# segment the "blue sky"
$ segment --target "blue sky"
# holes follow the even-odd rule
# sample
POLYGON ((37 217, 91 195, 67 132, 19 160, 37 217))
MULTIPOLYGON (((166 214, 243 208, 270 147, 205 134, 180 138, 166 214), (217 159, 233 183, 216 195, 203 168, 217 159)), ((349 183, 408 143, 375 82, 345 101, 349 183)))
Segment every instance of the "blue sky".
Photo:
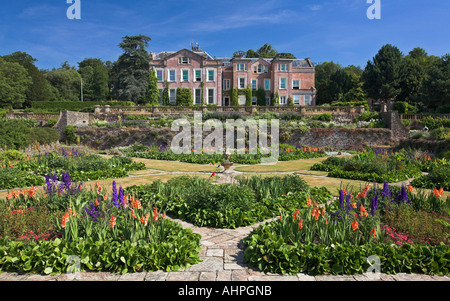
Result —
POLYGON ((268 42, 278 51, 292 53, 299 58, 310 57, 313 62, 333 61, 345 66, 353 64, 363 67, 385 43, 393 44, 406 54, 415 47, 422 47, 431 55, 441 56, 450 52, 450 0, 381 0, 381 20, 369 20, 365 14, 370 5, 364 0, 333 0, 325 1, 303 0, 239 0, 208 1, 200 0, 130 0, 126 1, 110 0, 81 0, 81 20, 69 20, 65 14, 70 5, 64 0, 0 0, 0 56, 17 51, 27 52, 37 59, 36 66, 45 69, 57 68, 65 61, 74 66, 85 58, 97 58, 114 61, 122 54, 118 45, 124 36, 143 34, 152 38, 148 50, 153 52, 172 51, 189 48, 192 40, 199 43, 201 48, 216 57, 231 57, 236 50, 256 49, 268 42))

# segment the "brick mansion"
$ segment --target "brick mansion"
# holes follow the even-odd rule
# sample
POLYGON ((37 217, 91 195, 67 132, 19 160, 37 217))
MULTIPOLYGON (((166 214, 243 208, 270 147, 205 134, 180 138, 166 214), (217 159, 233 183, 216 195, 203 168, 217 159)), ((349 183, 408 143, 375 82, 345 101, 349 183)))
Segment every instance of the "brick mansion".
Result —
MULTIPOLYGON (((231 106, 231 89, 252 89, 252 105, 257 103, 256 91, 264 90, 266 105, 270 105, 271 99, 277 96, 279 105, 288 105, 289 100, 295 105, 314 106, 316 102, 315 75, 315 69, 309 58, 304 59, 270 58, 246 58, 242 57, 222 58, 215 58, 197 47, 192 47, 192 50, 184 49, 174 52, 150 53, 150 69, 156 73, 160 95, 167 84, 169 93, 169 100, 171 104, 176 104, 176 88, 187 88, 191 90, 194 104, 201 104, 202 96, 205 104, 223 106, 231 106)), ((238 105, 246 105, 246 96, 238 93, 238 105)))

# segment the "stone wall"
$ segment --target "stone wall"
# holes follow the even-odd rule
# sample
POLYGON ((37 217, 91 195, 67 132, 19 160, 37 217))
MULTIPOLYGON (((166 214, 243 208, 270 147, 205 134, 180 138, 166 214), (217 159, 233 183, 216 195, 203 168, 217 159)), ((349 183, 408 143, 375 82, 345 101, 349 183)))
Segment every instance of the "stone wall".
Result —
POLYGON ((399 115, 397 111, 389 111, 387 112, 382 112, 380 113, 382 118, 386 125, 392 132, 392 137, 397 140, 409 138, 409 132, 406 128, 402 123, 399 115))
MULTIPOLYGON (((393 142, 391 129, 326 129, 318 128, 312 129, 306 133, 296 130, 291 131, 287 139, 282 139, 282 135, 285 130, 280 128, 280 143, 286 143, 296 146, 300 144, 305 146, 325 148, 328 150, 363 150, 365 146, 392 145, 393 142)), ((153 145, 157 146, 166 145, 170 146, 172 139, 177 133, 168 128, 140 129, 133 128, 101 129, 88 128, 86 129, 77 129, 77 134, 81 139, 81 143, 94 148, 104 150, 110 149, 116 147, 128 146, 137 143, 149 146, 153 145)), ((212 132, 203 132, 203 140, 212 132)), ((226 139, 224 131, 224 144, 226 139)))
POLYGON ((89 125, 90 115, 89 113, 85 113, 68 111, 61 111, 59 120, 56 125, 61 136, 63 139, 65 129, 68 125, 72 125, 78 127, 86 127, 89 125))

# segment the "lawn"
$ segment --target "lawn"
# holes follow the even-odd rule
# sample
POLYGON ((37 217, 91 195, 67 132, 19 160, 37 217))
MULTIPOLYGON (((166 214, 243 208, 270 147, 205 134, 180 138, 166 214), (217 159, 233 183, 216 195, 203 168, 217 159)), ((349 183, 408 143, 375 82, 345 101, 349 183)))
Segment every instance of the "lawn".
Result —
POLYGON ((301 160, 285 161, 281 161, 274 164, 263 164, 244 166, 240 166, 235 168, 236 171, 245 172, 291 172, 298 171, 309 170, 312 165, 319 163, 326 159, 326 157, 322 157, 320 158, 314 158, 301 160))

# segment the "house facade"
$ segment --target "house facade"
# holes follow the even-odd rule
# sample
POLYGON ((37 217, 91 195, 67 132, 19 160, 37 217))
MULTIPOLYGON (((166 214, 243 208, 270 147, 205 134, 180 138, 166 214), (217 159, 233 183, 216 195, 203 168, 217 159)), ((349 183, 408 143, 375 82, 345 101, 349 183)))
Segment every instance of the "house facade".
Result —
MULTIPOLYGON (((225 58, 214 58, 206 52, 195 47, 191 50, 185 49, 175 52, 150 53, 150 70, 154 71, 158 79, 158 87, 161 96, 165 88, 168 87, 170 104, 176 104, 176 88, 187 88, 192 91, 193 99, 193 104, 201 104, 203 99, 203 103, 209 105, 232 106, 232 90, 236 89, 241 92, 251 88, 252 94, 252 105, 270 105, 273 98, 277 99, 279 105, 286 105, 290 102, 296 105, 314 106, 316 100, 315 77, 315 68, 309 59, 261 58, 245 58, 241 57, 225 58)), ((248 105, 247 98, 248 94, 238 93, 237 98, 238 105, 248 105)))

